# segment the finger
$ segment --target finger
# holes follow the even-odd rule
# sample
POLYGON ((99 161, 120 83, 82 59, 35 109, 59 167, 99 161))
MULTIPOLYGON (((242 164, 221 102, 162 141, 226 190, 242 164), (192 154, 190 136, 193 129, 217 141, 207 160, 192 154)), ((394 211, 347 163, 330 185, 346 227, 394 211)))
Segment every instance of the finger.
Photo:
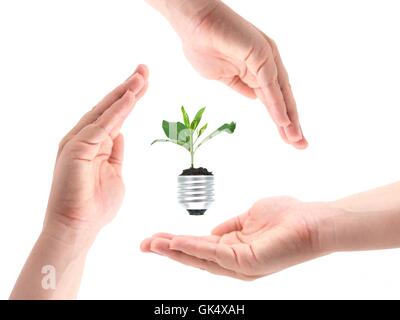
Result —
POLYGON ((300 126, 299 118, 297 110, 296 102, 291 88, 288 75, 278 51, 276 51, 275 60, 278 72, 278 80, 285 102, 289 118, 290 118, 291 124, 285 128, 286 135, 290 142, 295 142, 300 141, 303 137, 302 132, 300 126))
POLYGON ((268 90, 259 88, 253 89, 260 101, 267 107, 267 110, 275 124, 279 126, 287 126, 291 123, 287 114, 286 108, 282 94, 276 83, 270 83, 264 86, 268 86, 268 90))
POLYGON ((233 271, 224 268, 214 262, 201 259, 186 254, 182 252, 177 251, 170 249, 170 240, 162 239, 157 239, 152 242, 151 247, 151 251, 156 253, 167 257, 182 264, 203 270, 205 270, 213 274, 219 275, 226 276, 243 280, 252 280, 252 278, 240 275, 233 271))
POLYGON ((112 150, 108 162, 113 165, 119 175, 121 175, 124 155, 124 139, 122 134, 119 134, 114 140, 112 150))
POLYGON ((290 142, 295 142, 299 141, 303 139, 303 135, 301 129, 295 101, 289 84, 284 84, 284 87, 282 87, 282 91, 284 95, 286 104, 287 105, 289 118, 291 119, 291 124, 284 128, 287 137, 290 142))
POLYGON ((302 150, 307 148, 308 146, 308 142, 304 137, 302 140, 292 143, 292 145, 298 149, 302 150))
POLYGON ((274 59, 274 55, 276 50, 276 46, 273 41, 266 36, 261 32, 260 32, 264 37, 264 41, 260 41, 261 47, 253 48, 246 59, 246 63, 249 69, 250 73, 256 76, 258 87, 254 90, 257 96, 266 107, 273 121, 279 126, 286 127, 291 123, 287 111, 285 101, 278 82, 278 71, 274 59))
POLYGON ((286 143, 291 145, 298 149, 302 150, 307 148, 308 146, 308 141, 304 138, 304 134, 303 137, 300 141, 292 142, 288 140, 285 129, 286 128, 278 127, 278 130, 281 137, 286 143))
MULTIPOLYGON (((143 241, 142 242, 140 247, 143 252, 150 252, 150 242, 157 238, 161 238, 171 240, 175 237, 177 237, 178 236, 168 233, 157 233, 152 236, 152 237, 148 238, 143 241)), ((197 240, 202 240, 214 243, 218 243, 220 241, 221 237, 215 235, 207 236, 199 236, 201 237, 187 235, 186 237, 191 238, 197 240)))
POLYGON ((122 84, 117 87, 113 91, 103 98, 92 110, 85 114, 75 127, 66 135, 69 136, 76 134, 86 126, 91 123, 92 123, 102 114, 114 103, 118 100, 125 94, 127 90, 134 92, 134 94, 139 94, 143 87, 143 83, 147 78, 140 74, 136 72, 122 84))
POLYGON ((272 57, 263 64, 257 73, 257 77, 260 87, 254 91, 264 105, 265 104, 273 120, 277 125, 284 127, 290 125, 290 120, 287 111, 286 105, 278 82, 278 78, 277 69, 272 57))
POLYGON ((144 96, 148 89, 148 82, 146 81, 145 85, 143 87, 139 92, 140 93, 136 94, 136 98, 139 100, 140 99, 144 96))
POLYGON ((229 246, 225 244, 221 243, 213 243, 206 241, 198 239, 194 239, 186 237, 174 237, 170 242, 170 249, 177 251, 180 251, 190 256, 214 262, 226 269, 234 271, 239 269, 237 252, 233 246, 229 246))
POLYGON ((249 98, 254 99, 257 97, 254 91, 255 90, 251 88, 241 80, 238 76, 235 76, 232 78, 223 79, 222 81, 230 87, 241 94, 249 98))
MULTIPOLYGON (((190 237, 178 236, 172 239, 170 243, 170 249, 183 252, 187 254, 201 259, 205 259, 210 261, 217 262, 217 250, 218 244, 212 243, 205 241, 197 240, 190 237)), ((221 250, 225 250, 228 248, 224 248, 221 250)))
POLYGON ((142 75, 145 80, 145 84, 144 86, 138 94, 136 94, 137 99, 140 99, 146 92, 148 88, 148 83, 149 71, 146 65, 140 64, 135 71, 142 75))
POLYGON ((207 241, 213 243, 218 243, 220 239, 220 237, 215 235, 203 236, 182 235, 175 235, 168 233, 157 233, 153 235, 152 238, 160 238, 169 239, 171 240, 176 237, 183 237, 190 238, 196 240, 202 240, 207 241))
POLYGON ((135 71, 136 72, 140 74, 147 80, 149 76, 149 71, 146 65, 142 64, 138 65, 138 66, 135 71))
POLYGON ((112 104, 118 100, 129 90, 137 94, 138 99, 143 96, 147 88, 147 76, 145 72, 141 71, 145 74, 146 78, 140 74, 136 72, 128 79, 124 83, 120 85, 110 93, 99 103, 90 111, 84 115, 81 119, 65 137, 61 141, 58 154, 60 154, 62 150, 65 145, 72 137, 80 132, 83 128, 97 120, 112 104), (144 79, 146 83, 144 88, 142 82, 144 79))
POLYGON ((151 252, 150 247, 151 249, 151 242, 155 239, 151 238, 146 238, 148 239, 143 240, 140 245, 140 250, 143 252, 147 253, 151 252))
POLYGON ((301 135, 300 126, 298 122, 292 122, 290 125, 284 128, 285 134, 289 141, 293 143, 299 141, 303 138, 301 135))
MULTIPOLYGON (((110 135, 114 128, 118 128, 119 129, 122 125, 125 120, 132 110, 136 101, 136 97, 134 92, 128 90, 121 99, 117 101, 100 116, 94 123, 102 127, 110 135)), ((114 134, 118 133, 114 130, 114 134)))
POLYGON ((176 236, 177 235, 175 235, 168 233, 160 232, 162 233, 157 233, 152 236, 152 238, 162 238, 169 239, 171 240, 172 238, 176 236))
POLYGON ((156 233, 151 237, 144 240, 142 242, 140 246, 141 251, 146 252, 151 252, 150 248, 151 246, 152 241, 158 238, 169 240, 172 240, 173 237, 175 237, 175 235, 168 233, 156 233))
POLYGON ((127 91, 123 97, 122 97, 116 102, 93 123, 83 128, 71 141, 75 141, 89 145, 99 145, 107 139, 115 140, 110 134, 114 127, 118 126, 122 123, 129 113, 133 107, 134 102, 136 101, 135 97, 131 91, 127 91))
POLYGON ((111 150, 112 142, 107 132, 102 127, 95 124, 90 124, 81 130, 78 134, 68 141, 62 149, 60 149, 59 153, 66 151, 68 155, 74 159, 84 160, 91 161, 97 157, 101 153, 99 149, 103 149, 104 154, 104 147, 110 146, 109 151, 111 150), (110 143, 102 143, 110 139, 110 143))
MULTIPOLYGON (((97 106, 95 106, 94 110, 99 109, 103 111, 103 112, 115 102, 121 98, 125 93, 125 92, 129 90, 135 93, 136 97, 140 94, 143 89, 143 84, 147 84, 149 71, 145 65, 139 65, 136 69, 127 79, 127 80, 103 98, 103 100, 99 102, 97 106)), ((98 117, 93 120, 94 122, 98 117)), ((102 115, 100 113, 98 116, 102 115)))
POLYGON ((282 127, 278 126, 277 129, 278 127, 278 131, 283 141, 288 144, 292 144, 291 143, 287 137, 286 134, 285 129, 282 127))
POLYGON ((245 222, 248 217, 248 213, 243 214, 243 215, 235 217, 219 225, 215 228, 213 229, 212 234, 214 235, 221 236, 228 233, 242 230, 244 222, 245 222))

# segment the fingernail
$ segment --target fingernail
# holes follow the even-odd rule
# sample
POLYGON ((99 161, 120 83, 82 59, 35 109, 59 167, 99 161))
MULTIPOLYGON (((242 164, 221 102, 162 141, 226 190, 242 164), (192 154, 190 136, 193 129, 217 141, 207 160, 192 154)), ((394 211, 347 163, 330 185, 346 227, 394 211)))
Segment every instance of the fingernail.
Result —
POLYGON ((276 124, 281 127, 287 127, 292 124, 292 123, 287 113, 283 113, 279 110, 282 108, 278 105, 275 105, 270 108, 270 112, 272 117, 275 121, 276 124))
POLYGON ((140 250, 143 252, 150 252, 150 247, 152 239, 150 238, 143 240, 142 243, 140 245, 140 250))
POLYGON ((299 128, 292 124, 288 125, 290 126, 285 127, 285 131, 286 135, 290 142, 297 142, 302 140, 303 136, 301 131, 300 128, 299 128))
POLYGON ((308 143, 307 140, 303 139, 301 141, 293 143, 292 145, 296 148, 302 150, 306 149, 308 147, 308 143))
POLYGON ((170 245, 169 247, 169 242, 164 241, 160 241, 154 240, 153 241, 151 245, 151 250, 154 252, 161 254, 168 252, 170 245))
POLYGON ((144 83, 144 79, 142 75, 138 74, 135 74, 130 78, 129 83, 128 90, 133 91, 131 92, 135 95, 140 92, 140 91, 143 87, 144 83))

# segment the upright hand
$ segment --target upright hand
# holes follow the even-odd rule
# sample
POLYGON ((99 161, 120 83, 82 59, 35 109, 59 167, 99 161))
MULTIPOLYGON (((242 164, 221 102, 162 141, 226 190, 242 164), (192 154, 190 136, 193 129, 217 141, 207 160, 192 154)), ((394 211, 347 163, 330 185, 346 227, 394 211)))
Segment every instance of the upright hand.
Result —
POLYGON ((46 216, 45 226, 57 222, 73 226, 82 225, 86 228, 99 229, 114 217, 122 201, 124 189, 121 173, 124 147, 123 142, 123 137, 119 130, 135 104, 146 91, 148 71, 146 67, 141 64, 130 78, 105 97, 100 103, 84 116, 74 128, 61 141, 56 163, 52 188, 46 216))
POLYGON ((102 101, 83 117, 79 122, 65 137, 60 144, 55 167, 52 187, 43 229, 26 261, 9 299, 71 299, 76 298, 87 253, 96 237, 99 230, 115 216, 123 198, 124 188, 121 175, 123 151, 123 139, 119 130, 135 104, 146 91, 148 72, 146 66, 140 65, 131 77, 105 97, 102 101))

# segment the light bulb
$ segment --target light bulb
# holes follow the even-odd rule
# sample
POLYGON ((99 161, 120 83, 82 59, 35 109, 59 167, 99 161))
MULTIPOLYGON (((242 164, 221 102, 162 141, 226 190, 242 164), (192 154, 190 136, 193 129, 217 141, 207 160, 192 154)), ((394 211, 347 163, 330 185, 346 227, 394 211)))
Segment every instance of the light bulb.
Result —
POLYGON ((178 200, 181 205, 187 210, 190 215, 203 215, 210 206, 214 200, 214 175, 188 175, 182 176, 182 175, 178 177, 178 200))

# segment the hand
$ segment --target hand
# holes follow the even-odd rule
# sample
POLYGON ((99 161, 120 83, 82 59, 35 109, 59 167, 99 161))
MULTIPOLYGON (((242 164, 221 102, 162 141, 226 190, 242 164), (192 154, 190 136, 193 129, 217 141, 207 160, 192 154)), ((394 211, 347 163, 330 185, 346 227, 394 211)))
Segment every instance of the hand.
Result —
POLYGON ((164 233, 157 234, 150 238, 143 241, 141 247, 143 252, 153 252, 187 265, 202 269, 215 274, 233 277, 244 280, 251 280, 274 273, 291 266, 329 253, 334 247, 331 240, 336 238, 331 233, 321 234, 319 230, 334 230, 334 228, 326 228, 331 217, 341 215, 345 211, 332 205, 321 203, 303 203, 291 198, 272 198, 258 201, 243 215, 232 219, 215 228, 212 235, 203 237, 185 236, 176 236, 164 233))
POLYGON ((165 15, 181 38, 186 56, 195 69, 206 78, 220 80, 242 94, 250 98, 259 98, 266 106, 284 141, 298 148, 302 149, 307 147, 307 142, 303 135, 300 124, 295 101, 289 82, 288 76, 275 43, 261 31, 233 11, 219 0, 203 0, 199 1, 177 0, 169 0, 162 8, 160 0, 147 0, 165 15))
POLYGON ((148 69, 141 64, 131 77, 114 90, 80 120, 78 124, 61 141, 55 167, 53 182, 43 229, 24 266, 9 299, 71 299, 76 298, 87 254, 99 230, 114 217, 122 201, 124 190, 121 174, 123 151, 123 140, 120 129, 124 121, 132 110, 134 105, 145 93, 147 87, 148 69), (53 275, 51 290, 43 285, 43 266, 51 267, 50 271, 53 275))
POLYGON ((83 117, 79 122, 61 141, 55 167, 53 182, 46 215, 45 226, 50 228, 57 224, 72 226, 74 228, 81 228, 97 230, 112 220, 120 206, 124 195, 124 187, 121 174, 124 148, 122 135, 120 129, 124 121, 132 110, 134 105, 145 93, 147 87, 148 69, 141 64, 131 77, 105 97, 102 101, 83 117))

